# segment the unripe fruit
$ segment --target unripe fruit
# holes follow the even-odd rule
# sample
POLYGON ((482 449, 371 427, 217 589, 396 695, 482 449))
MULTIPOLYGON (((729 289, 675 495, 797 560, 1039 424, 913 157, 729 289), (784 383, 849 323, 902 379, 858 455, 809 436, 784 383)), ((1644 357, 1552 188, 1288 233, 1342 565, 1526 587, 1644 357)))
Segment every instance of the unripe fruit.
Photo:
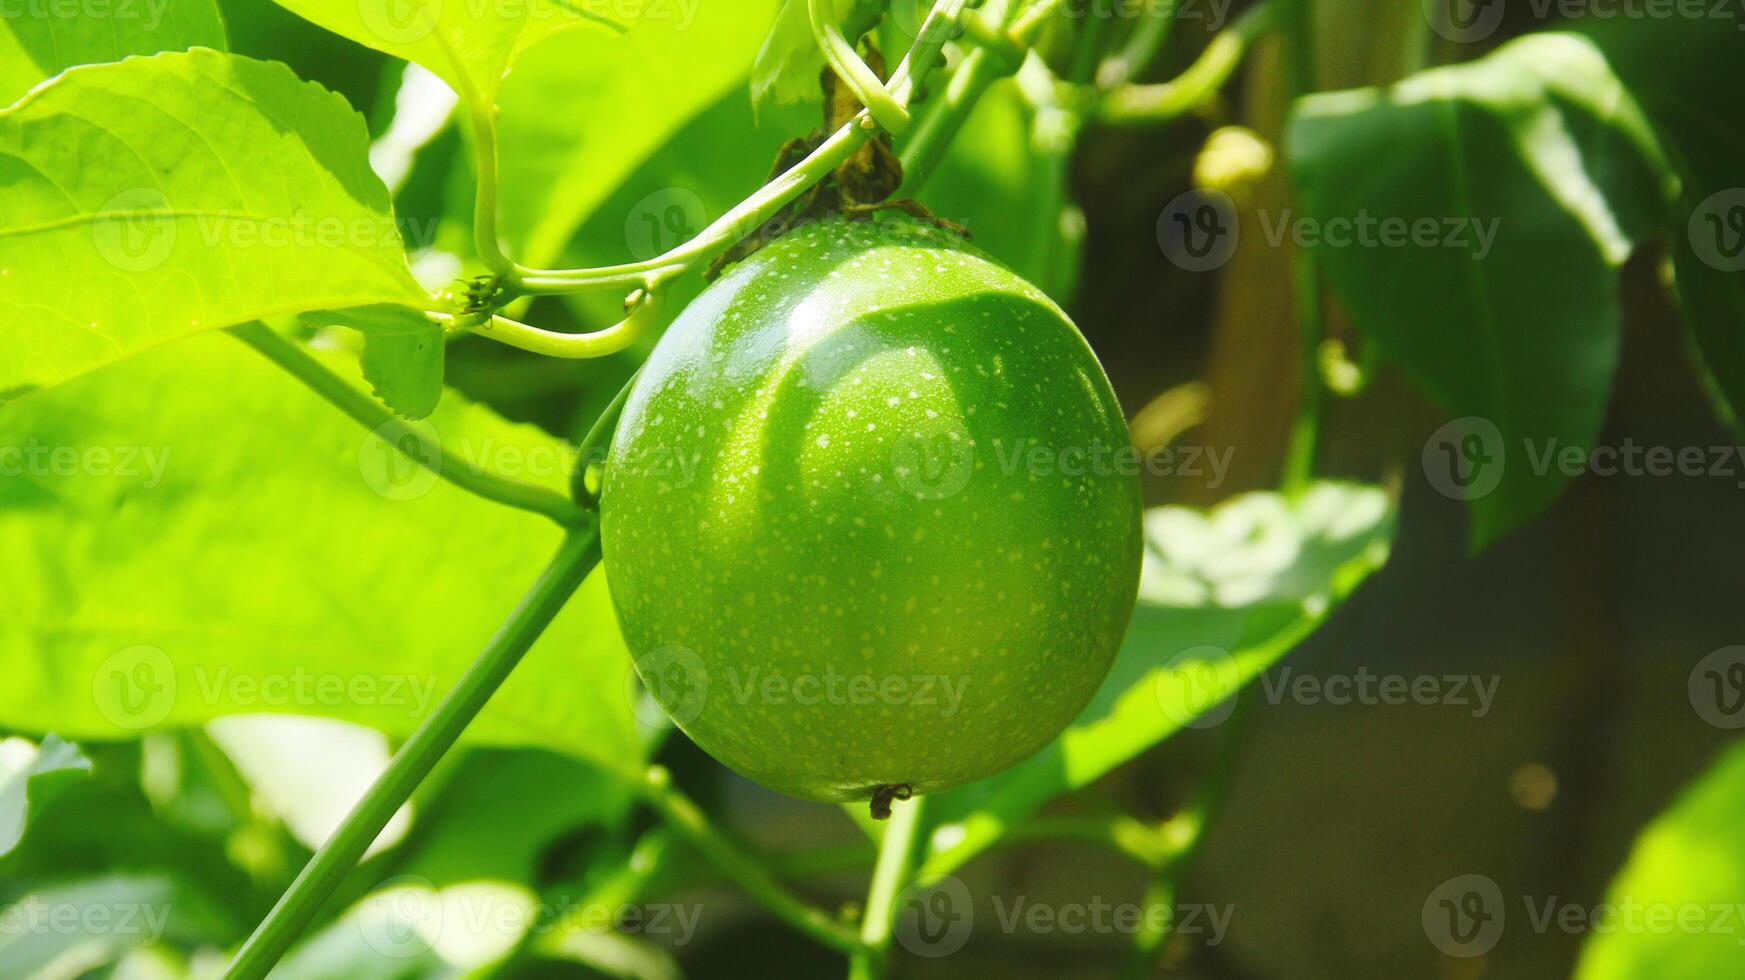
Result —
POLYGON ((628 398, 604 472, 601 507, 606 570, 619 621, 643 679, 663 708, 700 747, 752 780, 796 796, 821 800, 864 799, 899 785, 929 793, 1006 769, 1051 741, 1090 699, 1109 667, 1134 605, 1140 557, 1140 490, 1123 417, 1095 356, 1065 314, 1032 285, 943 230, 906 219, 872 224, 834 219, 790 232, 729 270, 682 313, 654 352, 628 398))

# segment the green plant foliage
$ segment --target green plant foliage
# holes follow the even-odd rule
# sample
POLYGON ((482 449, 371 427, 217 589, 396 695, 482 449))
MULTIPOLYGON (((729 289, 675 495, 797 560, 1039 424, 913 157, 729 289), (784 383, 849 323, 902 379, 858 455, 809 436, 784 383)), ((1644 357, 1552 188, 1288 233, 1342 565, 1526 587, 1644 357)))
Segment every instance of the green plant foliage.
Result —
MULTIPOLYGON (((677 131, 743 80, 774 13, 774 0, 740 0, 734 3, 700 3, 692 20, 646 17, 622 38, 584 31, 558 38, 523 58, 502 90, 500 140, 505 180, 500 194, 502 237, 524 264, 540 266, 556 261, 581 223, 677 131), (676 88, 650 84, 649 78, 683 76, 686 84, 676 88)), ((662 226, 656 239, 667 247, 680 243, 679 231, 662 226)), ((739 187, 735 201, 754 188, 739 187)), ((703 230, 698 224, 684 238, 703 230)))
MULTIPOLYGON (((44 888, 19 898, 18 908, 100 910, 72 918, 73 928, 19 928, 0 944, 0 973, 10 977, 44 978, 85 975, 112 964, 136 950, 161 942, 197 935, 218 916, 209 900, 179 887, 165 875, 110 874, 44 888)), ((170 976, 187 975, 178 970, 170 976)))
POLYGON ((1738 24, 1731 18, 1664 18, 1648 24, 1607 20, 1586 26, 1584 33, 1600 46, 1653 123, 1682 186, 1666 235, 1687 327, 1723 409, 1737 427, 1745 422, 1745 299, 1745 265, 1736 248, 1745 237, 1745 193, 1735 192, 1745 185, 1745 103, 1737 95, 1745 89, 1745 57, 1740 57, 1738 24))
MULTIPOLYGON (((772 30, 767 30, 751 73, 751 91, 754 108, 815 102, 819 99, 818 82, 826 61, 813 35, 807 0, 784 0, 772 30)), ((886 4, 877 0, 835 0, 834 6, 845 36, 853 42, 877 23, 886 4)))
MULTIPOLYGON (((595 206, 567 243, 561 260, 579 266, 606 265, 643 259, 670 245, 683 230, 697 231, 725 213, 765 179, 784 139, 817 124, 816 107, 795 107, 766 111, 756 118, 742 88, 730 87, 717 101, 682 126, 666 143, 632 168, 607 199, 595 206)), ((622 297, 605 290, 565 297, 581 323, 609 323, 622 313, 622 297)), ((707 285, 700 269, 676 278, 668 285, 667 320, 675 318, 707 285)), ((645 358, 659 335, 648 336, 625 360, 645 358)), ((577 419, 581 432, 596 417, 599 405, 591 405, 577 419)), ((617 385, 590 386, 596 398, 610 398, 617 385)), ((619 365, 619 378, 627 378, 631 367, 619 365)))
POLYGON ((70 782, 89 777, 90 761, 74 746, 51 734, 38 746, 17 738, 0 740, 0 857, 4 857, 23 837, 28 820, 70 782))
POLYGON ((91 12, 79 17, 42 12, 28 12, 0 17, 0 107, 12 103, 32 87, 74 66, 118 62, 131 55, 147 55, 196 47, 226 49, 224 24, 213 0, 170 0, 161 4, 117 5, 101 14, 91 12))
MULTIPOLYGON (((0 442, 68 448, 75 462, 28 464, 30 478, 0 482, 0 551, 32 559, 0 565, 0 588, 9 598, 0 647, 11 673, 0 693, 0 724, 79 737, 113 737, 255 710, 321 714, 404 735, 435 705, 558 544, 558 529, 538 517, 483 501, 434 478, 229 336, 201 336, 19 402, 0 416, 0 442)), ((538 745, 623 766, 641 755, 624 686, 629 668, 598 577, 569 606, 469 732, 480 740, 538 745)), ((465 462, 558 489, 567 485, 569 454, 565 445, 527 426, 511 425, 451 394, 422 430, 465 462)), ((327 354, 332 369, 355 378, 355 363, 327 354)))
POLYGON ((1286 139, 1291 174, 1305 216, 1324 229, 1337 220, 1381 219, 1429 222, 1431 242, 1330 246, 1324 238, 1313 252, 1335 294, 1379 349, 1452 414, 1485 418, 1499 430, 1507 460, 1495 490, 1470 500, 1473 544, 1481 547, 1539 512, 1557 496, 1566 477, 1554 467, 1536 473, 1523 452, 1524 441, 1590 448, 1599 432, 1618 355, 1620 315, 1616 273, 1637 243, 1656 232, 1663 219, 1666 189, 1656 142, 1633 100, 1590 41, 1568 34, 1541 34, 1515 41, 1476 63, 1422 72, 1388 89, 1330 93, 1300 101, 1286 139), (1449 243, 1450 222, 1461 238, 1449 243))
POLYGON ((422 420, 435 409, 443 390, 445 343, 441 327, 419 312, 402 307, 380 306, 338 311, 320 311, 302 315, 304 321, 316 326, 342 326, 358 331, 365 338, 361 362, 364 378, 371 383, 373 394, 402 417, 422 420))
POLYGON ((595 765, 546 749, 477 748, 467 751, 443 780, 439 794, 421 814, 413 851, 400 863, 399 873, 416 875, 440 887, 482 879, 532 885, 546 873, 540 859, 563 835, 590 828, 618 829, 629 807, 629 797, 621 782, 595 765))
POLYGON ((1377 487, 1319 482, 1294 499, 1271 493, 1252 493, 1231 499, 1207 513, 1180 507, 1155 508, 1146 513, 1146 546, 1138 606, 1114 665, 1094 699, 1062 734, 1034 757, 998 775, 937 796, 933 802, 935 817, 947 827, 934 839, 981 847, 1052 798, 1086 786, 1189 724, 1202 724, 1244 685, 1310 635, 1342 600, 1387 560, 1395 515, 1389 495, 1377 487))
POLYGON ((1736 743, 1640 834, 1628 861, 1609 887, 1606 901, 1620 909, 1632 908, 1640 913, 1617 929, 1596 930, 1585 945, 1575 976, 1579 980, 1717 980, 1738 975, 1741 951, 1735 913, 1745 886, 1745 841, 1739 830, 1745 823, 1745 743, 1736 743), (1650 924, 1663 918, 1670 925, 1659 929, 1650 924))
POLYGON ((1033 282, 1056 284, 1052 297, 1068 306, 1078 275, 1079 250, 1071 237, 1060 234, 1057 222, 1037 220, 1033 210, 1049 180, 1059 179, 1031 153, 1033 117, 1016 82, 1004 79, 992 85, 977 104, 919 196, 938 215, 964 226, 976 243, 1033 282))
POLYGON ((0 231, 0 325, 9 340, 0 351, 0 402, 70 378, 130 354, 182 337, 273 314, 387 303, 418 306, 430 302, 409 274, 385 189, 366 164, 367 139, 361 121, 342 99, 273 65, 202 49, 73 70, 0 113, 0 154, 13 162, 0 231))
POLYGON ((278 0, 279 4, 319 26, 371 48, 422 65, 448 82, 463 100, 486 112, 494 104, 501 82, 519 55, 549 38, 577 28, 618 31, 625 26, 608 8, 618 7, 593 0, 533 0, 505 3, 445 2, 441 0, 278 0))

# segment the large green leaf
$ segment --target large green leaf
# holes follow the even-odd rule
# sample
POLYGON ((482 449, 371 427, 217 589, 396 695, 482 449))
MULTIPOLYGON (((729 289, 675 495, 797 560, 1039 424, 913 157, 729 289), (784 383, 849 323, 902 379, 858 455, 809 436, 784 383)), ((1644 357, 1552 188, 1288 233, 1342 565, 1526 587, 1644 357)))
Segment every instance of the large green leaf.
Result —
POLYGON ((1577 980, 1731 980, 1739 976, 1745 953, 1741 947, 1740 901, 1745 888, 1745 780, 1745 743, 1738 743, 1642 832, 1625 867, 1612 883, 1605 903, 1617 911, 1616 928, 1595 931, 1584 949, 1575 974, 1577 980))
MULTIPOLYGON (((623 38, 580 33, 559 38, 524 57, 502 91, 501 153, 504 178, 500 194, 502 233, 513 254, 531 266, 554 263, 583 221, 645 160, 691 120, 743 80, 774 13, 774 0, 737 0, 733 3, 701 3, 692 22, 646 18, 623 38)), ((650 241, 664 251, 702 229, 681 201, 675 215, 686 220, 660 225, 650 241)), ((614 238, 647 232, 633 227, 614 229, 614 238)), ((741 198, 756 189, 756 184, 740 188, 741 198)))
POLYGON ((204 47, 223 50, 226 46, 224 25, 214 0, 163 0, 155 3, 112 3, 100 9, 87 6, 81 16, 68 16, 65 8, 36 5, 0 17, 0 105, 8 105, 40 82, 75 66, 119 61, 128 56, 204 47))
POLYGON ((1324 233, 1312 250, 1332 289, 1362 330, 1428 394, 1455 415, 1486 420, 1501 435, 1472 464, 1502 467, 1496 480, 1472 479, 1473 543, 1487 543, 1537 513, 1557 495, 1567 477, 1556 467, 1532 465, 1534 450, 1591 447, 1599 432, 1618 355, 1620 317, 1616 274, 1636 243, 1662 223, 1666 190, 1656 143, 1633 100, 1590 41, 1569 34, 1541 34, 1517 40, 1478 62, 1420 73, 1390 88, 1323 94, 1300 101, 1287 133, 1287 156, 1305 221, 1324 233), (1366 239, 1353 223, 1372 222, 1366 239))
MULTIPOLYGON (((616 11, 640 9, 632 5, 591 0, 330 0, 276 0, 282 6, 320 26, 366 46, 421 65, 446 80, 463 99, 487 111, 495 101, 499 86, 518 56, 547 38, 579 28, 615 30, 624 26, 616 11)), ((661 5, 664 16, 649 18, 688 24, 685 5, 661 5)), ((570 116, 572 122, 586 117, 570 116)))
MULTIPOLYGON (((110 737, 146 729, 194 725, 233 712, 301 713, 340 718, 402 735, 411 731, 476 654, 558 546, 559 530, 543 518, 482 500, 435 479, 229 336, 200 336, 18 402, 0 414, 0 445, 21 448, 6 460, 18 474, 0 483, 0 593, 8 596, 0 647, 9 675, 0 689, 0 725, 79 737, 110 737)), ((640 755, 625 683, 630 669, 598 574, 574 599, 470 729, 472 738, 547 747, 620 765, 640 755)), ((567 485, 569 447, 531 427, 512 425, 451 394, 424 431, 466 463, 557 489, 567 485)), ((333 369, 356 377, 356 362, 328 355, 333 369)))
POLYGON ((267 315, 383 303, 418 306, 430 301, 409 274, 385 189, 367 166, 367 139, 361 119, 340 98, 276 65, 202 49, 71 70, 0 113, 0 173, 6 201, 0 232, 0 403, 167 341, 267 315))
POLYGON ((1213 723, 1229 708, 1228 697, 1312 633, 1344 597, 1386 561, 1394 515, 1388 494, 1371 486, 1317 483, 1296 500, 1268 492, 1238 496, 1207 513, 1173 506, 1147 511, 1145 560, 1136 615, 1109 675, 1089 706, 1057 740, 1014 769, 936 797, 932 806, 941 823, 934 846, 980 848, 1051 798, 1082 788, 1185 726, 1213 723))
POLYGON ((1745 101, 1737 96, 1745 87, 1745 38, 1734 19, 1673 17, 1643 22, 1598 21, 1581 25, 1606 54, 1656 128, 1681 181, 1681 193, 1667 235, 1688 331, 1727 414, 1737 426, 1745 423, 1745 101))

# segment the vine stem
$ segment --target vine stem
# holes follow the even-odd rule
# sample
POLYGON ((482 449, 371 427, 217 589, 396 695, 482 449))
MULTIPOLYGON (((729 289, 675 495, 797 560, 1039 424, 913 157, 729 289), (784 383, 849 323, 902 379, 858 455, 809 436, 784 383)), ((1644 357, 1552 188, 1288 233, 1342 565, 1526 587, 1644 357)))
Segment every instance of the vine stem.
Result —
POLYGON ((1097 107, 1097 118, 1102 122, 1115 125, 1150 124, 1172 120, 1193 111, 1213 97, 1230 78, 1252 44, 1274 27, 1276 17, 1272 2, 1263 0, 1214 37, 1193 63, 1170 81, 1144 85, 1122 85, 1104 94, 1097 107))
POLYGON ((860 934, 861 948, 851 959, 850 980, 879 980, 886 975, 897 898, 911 879, 915 864, 917 845, 924 810, 925 797, 918 796, 910 800, 893 802, 891 816, 885 828, 863 913, 860 934))
POLYGON ((629 781, 628 787, 671 828, 752 897, 800 931, 823 944, 855 957, 861 954, 866 946, 855 932, 822 911, 802 901, 780 883, 772 872, 711 823, 704 811, 672 785, 670 774, 663 766, 651 766, 643 777, 629 781))
POLYGON ((593 527, 571 531, 539 578, 438 707, 399 748, 385 770, 316 853, 237 954, 224 975, 225 980, 258 980, 265 977, 307 926, 385 826, 496 691, 600 559, 599 536, 593 527))
MULTIPOLYGON (((1286 494, 1299 494, 1313 478, 1320 441, 1320 426, 1325 396, 1320 378, 1319 349, 1325 333, 1321 275, 1313 255, 1303 248, 1292 253, 1294 303, 1299 332, 1299 402, 1290 433, 1281 485, 1286 494)), ((1280 28, 1285 50, 1285 68, 1289 98, 1293 101, 1315 90, 1317 72, 1314 47, 1313 6, 1311 0, 1284 0, 1280 28)))
MULTIPOLYGON (((876 131, 871 114, 864 110, 825 139, 811 154, 717 219, 696 236, 661 255, 642 262, 589 269, 541 270, 515 266, 513 280, 514 289, 523 293, 564 293, 615 286, 657 289, 662 282, 685 271, 706 256, 744 237, 850 157, 876 131)), ((967 0, 937 0, 922 26, 916 40, 892 76, 888 89, 895 104, 906 107, 913 97, 921 79, 933 65, 962 12, 967 0)))
POLYGON ((228 332, 295 378, 391 446, 419 445, 420 455, 406 454, 413 462, 434 471, 441 478, 484 499, 546 516, 563 527, 576 527, 584 522, 585 512, 578 504, 555 491, 486 472, 453 455, 439 443, 434 445, 426 432, 393 415, 388 409, 327 368, 294 343, 257 320, 228 328, 228 332))
POLYGON ((987 48, 977 46, 967 54, 954 73, 939 104, 920 119, 901 151, 902 183, 892 197, 901 198, 914 197, 940 161, 981 97, 994 82, 1016 70, 1016 65, 1006 66, 987 48))

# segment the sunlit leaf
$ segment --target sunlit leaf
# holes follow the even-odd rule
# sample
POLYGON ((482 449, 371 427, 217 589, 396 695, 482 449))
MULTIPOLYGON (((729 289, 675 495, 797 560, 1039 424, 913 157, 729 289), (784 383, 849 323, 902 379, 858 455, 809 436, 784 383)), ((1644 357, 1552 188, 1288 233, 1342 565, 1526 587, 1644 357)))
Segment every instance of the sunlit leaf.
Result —
POLYGON ((0 107, 11 103, 37 84, 77 65, 117 62, 131 55, 147 55, 196 47, 226 49, 224 24, 214 0, 164 0, 152 3, 118 3, 82 6, 78 16, 68 16, 68 9, 34 5, 0 17, 0 107))
MULTIPOLYGON (((331 719, 283 715, 236 716, 212 720, 206 727, 211 738, 234 765, 261 805, 279 819, 296 840, 312 851, 328 840, 372 783, 385 771, 391 753, 388 741, 380 732, 331 719)), ((394 845, 404 838, 411 823, 411 808, 403 805, 370 846, 369 854, 394 845)))
POLYGON ((1608 889, 1606 904, 1620 910, 1616 928, 1595 929, 1584 948, 1575 976, 1579 980, 1724 980, 1738 975, 1741 957, 1738 917, 1740 896, 1745 894, 1745 838, 1738 832, 1745 823, 1745 744, 1735 744, 1639 835, 1627 863, 1608 889))
POLYGON ((969 840, 984 844, 1053 797, 1084 787, 1185 726, 1216 724, 1231 708, 1230 696, 1312 633, 1343 598, 1385 562, 1392 534, 1393 510, 1388 493, 1373 487, 1322 483, 1295 500, 1266 492, 1237 497, 1206 513, 1175 506, 1146 512, 1146 548, 1138 608, 1112 670, 1093 700, 1065 732, 1035 756, 1008 771, 936 797, 932 811, 942 822, 935 846, 969 840))
POLYGON ((338 96, 296 78, 284 67, 201 49, 72 70, 0 113, 0 157, 9 161, 0 235, 0 403, 140 351, 188 335, 274 314, 378 304, 422 305, 430 300, 410 277, 385 189, 367 166, 367 139, 361 120, 338 96))
POLYGON ((364 378, 370 382, 374 394, 399 415, 418 420, 432 413, 443 391, 445 346, 441 327, 419 312, 402 307, 380 306, 336 311, 320 311, 303 315, 304 321, 317 326, 342 326, 359 331, 365 339, 361 362, 364 378))
MULTIPOLYGON (((23 399, 0 415, 0 445, 21 447, 16 476, 0 484, 0 591, 9 597, 0 630, 0 658, 10 666, 0 693, 0 725, 79 737, 106 737, 194 724, 234 713, 311 714, 351 721, 397 735, 409 734, 470 662, 556 549, 560 531, 546 519, 473 497, 418 466, 229 336, 207 335, 130 360, 91 377, 23 399)), ((629 668, 600 576, 587 583, 467 733, 477 740, 538 745, 622 765, 640 755, 625 684, 629 668)), ((466 464, 556 489, 566 486, 571 454, 564 444, 529 427, 509 424, 451 393, 421 431, 466 464)), ((355 363, 328 355, 334 370, 356 377, 355 363)))
POLYGON ((1662 224, 1666 193, 1656 142, 1629 94, 1591 43, 1571 34, 1541 34, 1515 41, 1479 62, 1425 71, 1385 90, 1370 89, 1313 96, 1299 103, 1288 131, 1286 154, 1305 220, 1322 233, 1309 244, 1333 291, 1362 331, 1422 389, 1455 416, 1478 418, 1485 445, 1471 444, 1460 480, 1473 517, 1473 544, 1486 544, 1548 506, 1567 478, 1557 466, 1533 466, 1529 450, 1591 446, 1599 434, 1618 354, 1620 315, 1616 274, 1636 244, 1662 224))
POLYGON ((498 89, 518 55, 550 37, 579 28, 616 33, 625 26, 627 12, 641 11, 641 5, 604 0, 276 0, 282 6, 320 26, 376 50, 422 65, 448 82, 463 99, 487 109, 494 103, 498 89))

